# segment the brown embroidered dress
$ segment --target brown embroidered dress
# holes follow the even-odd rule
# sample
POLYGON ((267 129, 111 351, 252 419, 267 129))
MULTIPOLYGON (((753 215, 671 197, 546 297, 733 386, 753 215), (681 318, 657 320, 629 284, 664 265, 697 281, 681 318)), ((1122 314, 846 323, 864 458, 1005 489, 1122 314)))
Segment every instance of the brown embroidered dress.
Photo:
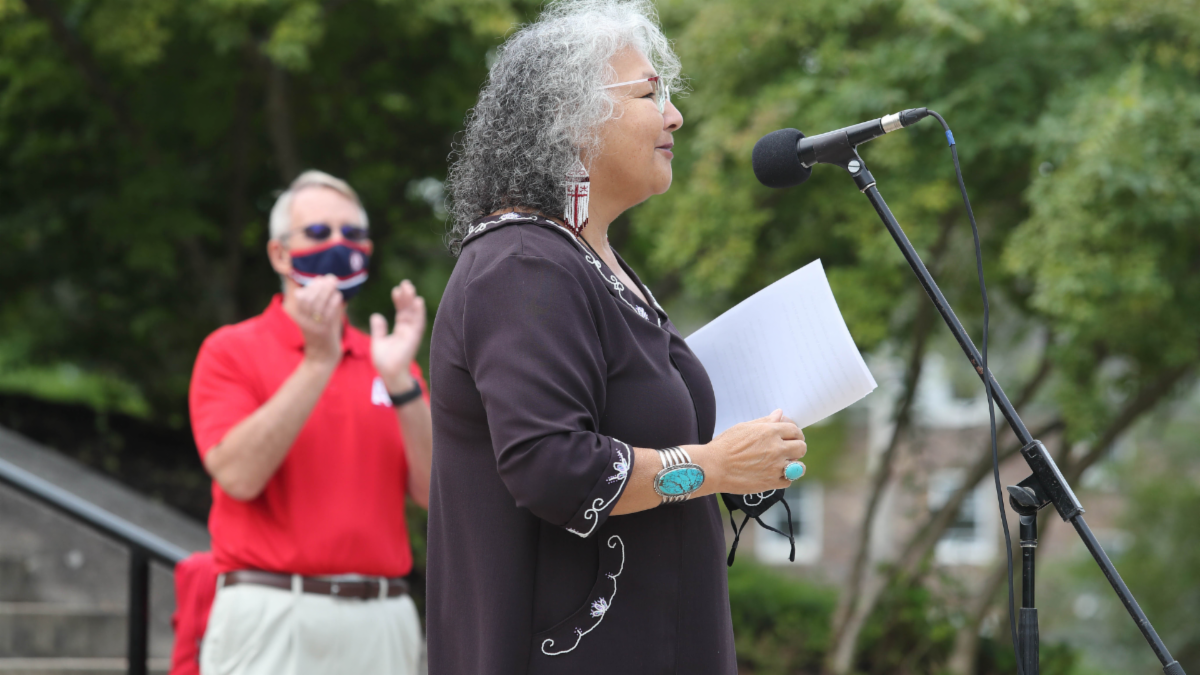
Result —
POLYGON ((646 288, 644 304, 583 243, 552 221, 524 213, 482 218, 473 225, 439 308, 431 341, 431 385, 434 440, 428 551, 428 639, 430 675, 512 675, 517 673, 732 675, 736 673, 720 512, 714 495, 624 516, 609 516, 626 484, 633 460, 631 446, 658 448, 711 441, 715 415, 714 394, 705 370, 646 288))

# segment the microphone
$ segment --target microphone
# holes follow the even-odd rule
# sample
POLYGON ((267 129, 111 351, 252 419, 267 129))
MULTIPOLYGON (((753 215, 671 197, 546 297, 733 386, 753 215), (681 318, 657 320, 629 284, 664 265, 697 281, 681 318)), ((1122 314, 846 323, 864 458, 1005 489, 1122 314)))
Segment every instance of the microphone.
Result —
POLYGON ((753 150, 752 161, 755 176, 765 186, 775 188, 792 187, 806 181, 811 174, 811 167, 819 163, 830 163, 845 167, 850 158, 846 152, 861 144, 896 130, 910 126, 930 114, 925 107, 906 110, 866 122, 810 137, 795 129, 782 129, 766 135, 757 142, 753 150))

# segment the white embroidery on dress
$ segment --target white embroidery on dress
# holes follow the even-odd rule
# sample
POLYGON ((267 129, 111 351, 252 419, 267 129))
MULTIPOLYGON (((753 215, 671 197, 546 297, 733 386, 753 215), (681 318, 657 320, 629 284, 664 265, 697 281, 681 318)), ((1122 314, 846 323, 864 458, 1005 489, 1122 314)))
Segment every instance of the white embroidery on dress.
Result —
POLYGON ((620 459, 612 465, 619 473, 609 477, 606 481, 610 484, 619 480, 622 481, 626 479, 630 466, 628 461, 619 449, 616 450, 620 459))
POLYGON ((607 600, 602 597, 592 603, 591 616, 595 618, 599 618, 603 616, 609 607, 607 600))
MULTIPOLYGON (((601 266, 601 261, 597 259, 589 252, 585 250, 584 255, 587 262, 594 266, 600 274, 602 278, 612 286, 621 300, 645 320, 650 321, 648 313, 641 307, 633 303, 629 300, 623 294, 627 287, 617 278, 615 274, 605 275, 601 266)), ((661 328, 661 319, 659 319, 658 324, 661 328)))
MULTIPOLYGON (((606 502, 603 497, 599 497, 594 500, 592 506, 585 511, 583 517, 585 521, 593 521, 591 526, 585 533, 571 528, 564 528, 569 532, 586 539, 593 531, 598 523, 598 514, 614 502, 622 492, 622 487, 618 487, 611 499, 606 502)), ((618 447, 617 454, 621 459, 613 465, 619 472, 616 476, 610 477, 609 483, 616 482, 610 478, 617 478, 623 487, 628 475, 628 465, 625 457, 618 447), (625 473, 620 473, 620 465, 626 463, 625 473)), ((614 442, 619 443, 632 455, 632 449, 626 443, 614 438, 614 442)))
POLYGON ((777 490, 771 490, 765 492, 743 495, 743 500, 746 505, 752 507, 760 505, 763 501, 772 495, 777 490))
POLYGON ((496 224, 505 221, 517 219, 529 219, 530 216, 516 212, 509 212, 499 216, 495 219, 482 222, 472 226, 468 226, 468 230, 464 238, 464 240, 485 230, 490 225, 496 224))
POLYGON ((496 223, 497 221, 486 221, 473 226, 469 226, 465 239, 481 232, 489 225, 496 223))
POLYGON ((619 543, 621 550, 621 566, 615 573, 611 573, 604 575, 613 582, 612 594, 607 598, 602 597, 592 603, 590 613, 592 617, 596 619, 595 623, 585 629, 578 627, 574 631, 576 637, 575 642, 570 648, 559 651, 548 651, 554 647, 554 639, 548 638, 542 642, 541 649, 544 654, 551 656, 561 655, 572 651, 578 646, 583 636, 595 629, 602 621, 615 597, 617 590, 617 577, 622 573, 625 560, 624 544, 619 536, 613 535, 607 540, 607 544, 610 549, 615 548, 619 543))

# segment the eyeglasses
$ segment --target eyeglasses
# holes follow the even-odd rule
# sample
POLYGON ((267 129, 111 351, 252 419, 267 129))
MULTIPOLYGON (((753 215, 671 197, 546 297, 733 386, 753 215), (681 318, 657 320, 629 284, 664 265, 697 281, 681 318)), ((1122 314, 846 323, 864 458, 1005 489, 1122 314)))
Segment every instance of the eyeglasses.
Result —
MULTIPOLYGON (((323 241, 327 239, 332 235, 333 229, 330 225, 322 223, 305 226, 302 230, 306 237, 315 241, 323 241)), ((355 225, 344 225, 340 227, 341 235, 348 241, 362 241, 368 238, 368 231, 366 227, 355 225)))
POLYGON ((648 82, 652 83, 654 101, 660 114, 665 114, 665 109, 666 105, 670 100, 669 88, 666 82, 662 80, 660 76, 647 77, 648 78, 625 82, 618 83, 601 87, 602 90, 648 82))

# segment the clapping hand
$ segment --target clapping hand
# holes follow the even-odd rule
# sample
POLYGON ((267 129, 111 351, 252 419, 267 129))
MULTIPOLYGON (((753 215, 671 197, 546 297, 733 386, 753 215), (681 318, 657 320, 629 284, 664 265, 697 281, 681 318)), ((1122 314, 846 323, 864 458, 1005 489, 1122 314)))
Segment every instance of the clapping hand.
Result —
POLYGON ((426 322, 425 300, 416 293, 415 285, 406 280, 392 290, 391 296, 395 309, 394 327, 389 334, 387 321, 383 315, 376 313, 370 317, 371 353, 373 363, 389 392, 395 394, 410 390, 413 386, 409 368, 422 340, 426 322))
POLYGON ((332 275, 325 275, 300 288, 295 291, 295 311, 292 317, 304 336, 306 357, 319 361, 337 363, 342 355, 342 333, 343 329, 341 309, 344 303, 343 297, 337 286, 337 278, 332 275))

